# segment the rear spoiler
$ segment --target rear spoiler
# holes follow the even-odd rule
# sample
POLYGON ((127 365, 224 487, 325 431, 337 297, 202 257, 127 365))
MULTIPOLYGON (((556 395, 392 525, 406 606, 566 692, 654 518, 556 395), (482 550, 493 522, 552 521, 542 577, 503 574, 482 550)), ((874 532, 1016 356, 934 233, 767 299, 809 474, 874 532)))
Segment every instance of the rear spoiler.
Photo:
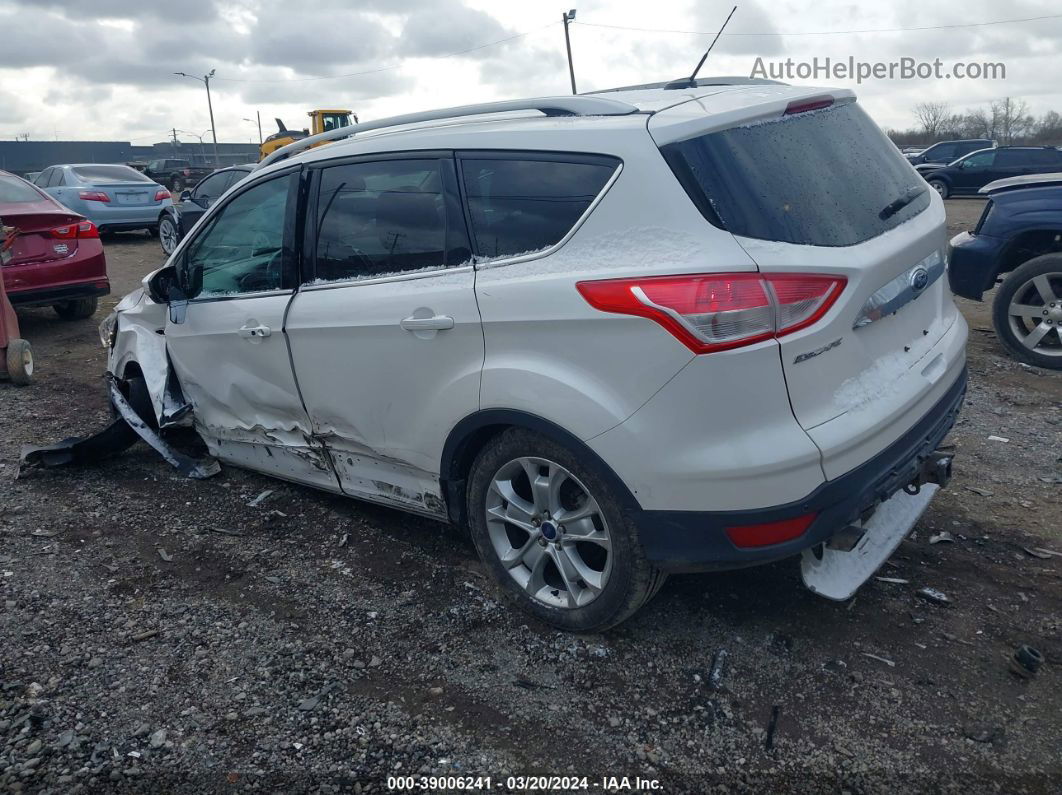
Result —
POLYGON ((1017 189, 1062 185, 1062 172, 1028 175, 1008 178, 997 180, 987 184, 978 191, 981 195, 991 195, 1017 189))

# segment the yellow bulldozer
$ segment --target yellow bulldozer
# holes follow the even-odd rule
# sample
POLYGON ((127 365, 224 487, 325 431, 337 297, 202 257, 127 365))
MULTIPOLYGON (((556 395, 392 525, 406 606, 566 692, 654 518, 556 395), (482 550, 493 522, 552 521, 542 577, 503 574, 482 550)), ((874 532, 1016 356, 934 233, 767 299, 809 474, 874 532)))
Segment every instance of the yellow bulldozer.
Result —
POLYGON ((297 140, 338 128, 350 126, 358 122, 357 116, 350 110, 321 109, 309 111, 307 115, 311 118, 311 125, 310 129, 294 130, 288 130, 281 119, 277 118, 278 131, 265 139, 260 146, 259 160, 263 159, 268 155, 280 148, 297 140))

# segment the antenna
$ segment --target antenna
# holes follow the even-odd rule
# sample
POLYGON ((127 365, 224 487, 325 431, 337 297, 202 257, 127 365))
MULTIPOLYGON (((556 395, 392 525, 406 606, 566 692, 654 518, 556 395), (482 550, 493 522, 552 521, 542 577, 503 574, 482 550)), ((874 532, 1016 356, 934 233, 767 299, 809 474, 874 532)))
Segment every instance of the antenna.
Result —
POLYGON ((682 78, 671 82, 663 87, 667 90, 679 89, 686 88, 696 88, 696 77, 714 46, 737 9, 735 5, 698 63, 692 74, 689 78, 682 78))

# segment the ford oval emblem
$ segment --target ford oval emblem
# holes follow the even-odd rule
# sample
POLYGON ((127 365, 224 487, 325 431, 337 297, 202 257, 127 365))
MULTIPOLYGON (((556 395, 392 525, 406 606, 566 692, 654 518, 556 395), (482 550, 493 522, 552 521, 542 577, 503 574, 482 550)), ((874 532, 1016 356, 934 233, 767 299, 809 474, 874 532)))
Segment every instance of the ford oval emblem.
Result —
POLYGON ((916 292, 920 292, 926 288, 929 282, 929 273, 927 269, 921 266, 914 269, 911 273, 909 279, 911 288, 916 292))

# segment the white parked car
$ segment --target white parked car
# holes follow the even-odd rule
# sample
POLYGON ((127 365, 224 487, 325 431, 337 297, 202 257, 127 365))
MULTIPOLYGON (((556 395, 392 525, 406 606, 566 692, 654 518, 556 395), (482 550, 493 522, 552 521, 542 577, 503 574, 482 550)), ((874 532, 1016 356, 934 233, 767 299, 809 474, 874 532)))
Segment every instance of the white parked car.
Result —
POLYGON ((953 423, 964 394, 966 328, 942 276, 946 243, 944 206, 846 91, 772 85, 702 85, 676 90, 655 87, 468 107, 366 123, 306 139, 276 153, 214 204, 145 287, 127 297, 102 327, 112 371, 149 423, 192 423, 215 457, 228 464, 469 526, 477 549, 504 593, 542 620, 569 630, 600 630, 626 619, 653 596, 669 572, 738 568, 803 553, 804 581, 826 597, 847 598, 890 554, 949 476, 950 459, 934 451, 953 423))

